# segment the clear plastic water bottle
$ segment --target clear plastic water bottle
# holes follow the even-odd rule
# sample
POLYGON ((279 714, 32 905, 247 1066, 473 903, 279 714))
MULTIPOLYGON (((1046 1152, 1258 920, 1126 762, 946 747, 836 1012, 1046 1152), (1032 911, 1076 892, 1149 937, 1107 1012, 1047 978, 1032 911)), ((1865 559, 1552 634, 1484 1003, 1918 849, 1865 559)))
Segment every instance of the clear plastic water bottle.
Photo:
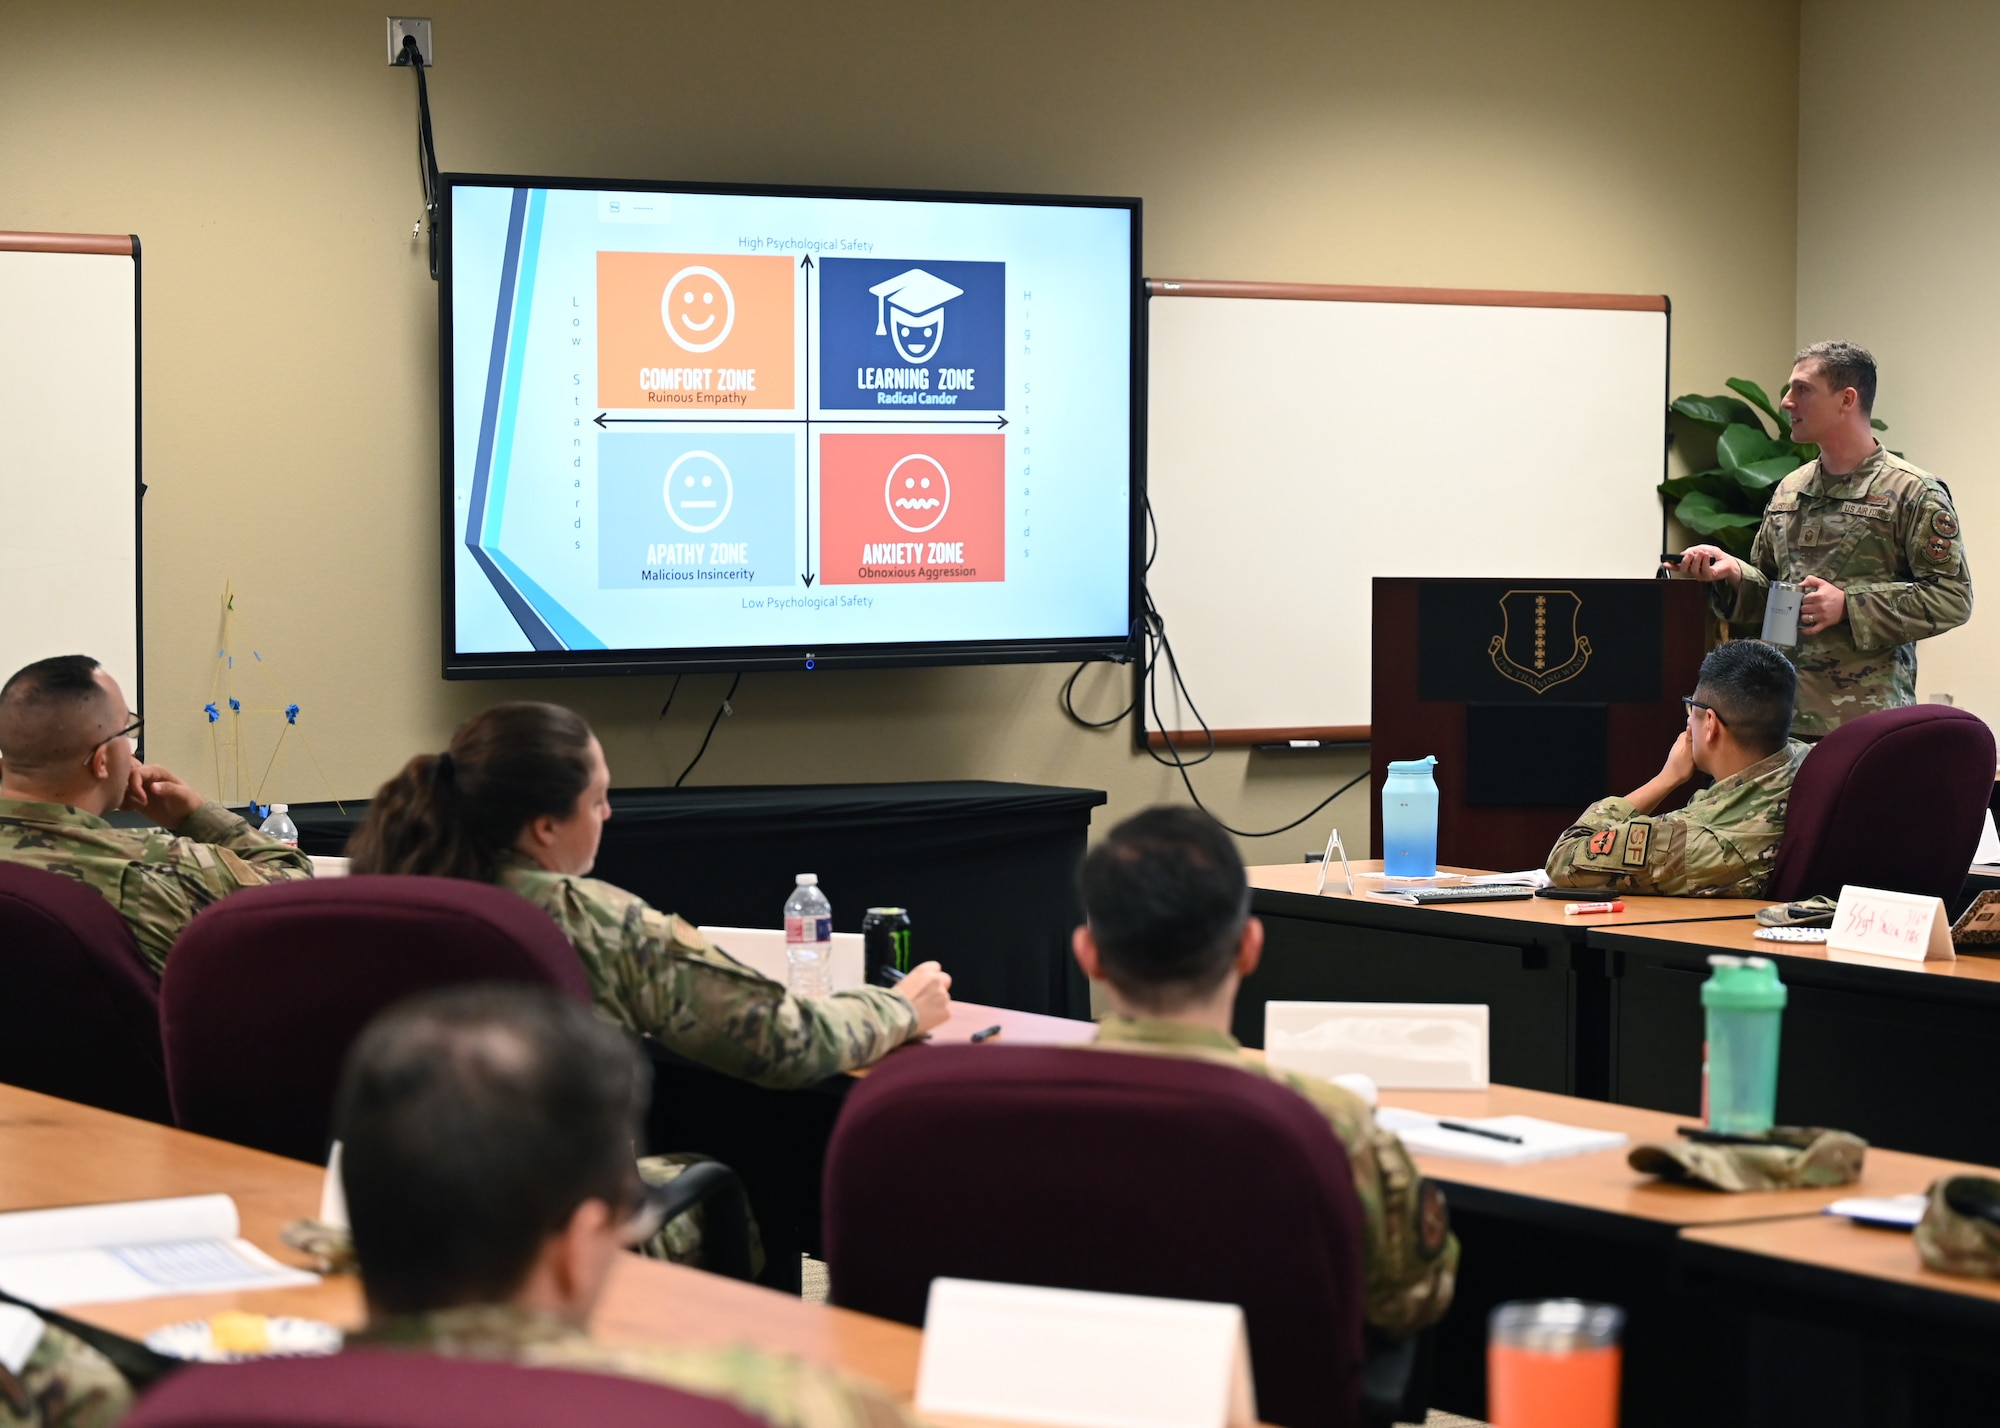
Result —
POLYGON ((274 803, 270 807, 270 813, 260 826, 260 831, 266 835, 294 847, 299 844, 299 830, 288 814, 288 804, 274 803))
POLYGON ((788 987, 796 995, 824 997, 831 994, 831 969, 832 935, 830 903, 818 886, 816 873, 799 873, 796 878, 796 888, 785 904, 784 920, 788 966, 788 987))

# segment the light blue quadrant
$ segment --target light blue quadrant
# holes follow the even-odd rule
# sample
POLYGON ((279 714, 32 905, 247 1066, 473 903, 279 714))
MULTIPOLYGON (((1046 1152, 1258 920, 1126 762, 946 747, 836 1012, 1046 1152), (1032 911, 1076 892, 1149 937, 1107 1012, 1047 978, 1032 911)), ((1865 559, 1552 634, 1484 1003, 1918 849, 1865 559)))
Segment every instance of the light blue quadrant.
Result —
POLYGON ((599 441, 599 585, 605 589, 709 590, 743 586, 789 586, 799 581, 795 542, 796 437, 790 433, 606 433, 599 441))

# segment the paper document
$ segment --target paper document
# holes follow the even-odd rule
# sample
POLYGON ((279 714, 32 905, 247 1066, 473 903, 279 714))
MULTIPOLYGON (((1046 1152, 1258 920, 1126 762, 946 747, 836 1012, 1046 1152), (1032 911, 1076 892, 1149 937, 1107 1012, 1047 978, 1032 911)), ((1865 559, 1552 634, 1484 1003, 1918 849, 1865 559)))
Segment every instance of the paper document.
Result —
POLYGON ((1986 813, 1982 833, 1974 855, 1973 862, 1980 865, 2000 864, 2000 830, 1997 830, 1994 816, 1990 808, 1986 813))
POLYGON ((1479 886, 1524 885, 1539 888, 1549 886, 1551 881, 1545 870, 1539 868, 1517 872, 1497 873, 1465 877, 1464 885, 1479 886))
POLYGON ((1501 1165, 1519 1165, 1621 1148, 1629 1142, 1623 1132, 1597 1130, 1517 1115, 1458 1120, 1400 1108, 1382 1107, 1375 1113, 1379 1125, 1396 1133, 1412 1153, 1501 1165), (1443 1122, 1476 1128, 1472 1130, 1451 1130, 1443 1122))
POLYGON ((1926 1193, 1919 1192, 1887 1197, 1851 1197, 1835 1201, 1824 1207, 1823 1213, 1842 1217, 1874 1226, 1913 1229, 1920 1221, 1927 1206, 1929 1197, 1926 1193))
POLYGON ((182 1293, 217 1292, 315 1284, 319 1276, 282 1265, 240 1237, 237 1209, 229 1196, 220 1194, 156 1200, 0 1213, 0 1290, 30 1303, 48 1306, 142 1299, 182 1293))

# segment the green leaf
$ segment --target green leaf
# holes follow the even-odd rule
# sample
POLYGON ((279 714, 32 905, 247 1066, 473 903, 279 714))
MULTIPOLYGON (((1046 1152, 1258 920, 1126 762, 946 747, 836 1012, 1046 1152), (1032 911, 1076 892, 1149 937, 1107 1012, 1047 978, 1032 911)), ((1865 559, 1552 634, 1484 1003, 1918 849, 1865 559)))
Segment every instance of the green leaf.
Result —
POLYGON ((1682 498, 1674 510, 1675 517, 1692 532, 1705 535, 1736 529, 1755 527, 1761 523, 1761 516, 1727 509, 1717 497, 1705 492, 1694 492, 1682 498))
POLYGON ((1773 439, 1761 428, 1732 423, 1718 438, 1717 454, 1720 464, 1732 473, 1753 463, 1789 455, 1788 444, 1773 439))
POLYGON ((1879 431, 1885 431, 1889 429, 1887 423, 1878 418, 1871 417, 1870 424, 1873 429, 1879 431))
POLYGON ((1746 379, 1729 378, 1725 385, 1747 398, 1779 424, 1780 431, 1788 429, 1788 423, 1781 414, 1779 409, 1759 385, 1746 379))
POLYGON ((1734 423, 1761 427, 1760 421, 1748 406, 1732 397, 1689 394, 1675 399, 1670 406, 1672 411, 1718 434, 1734 423))
POLYGON ((1730 474, 1742 489, 1753 492, 1766 492, 1801 464, 1788 454, 1752 462, 1733 469, 1730 474))

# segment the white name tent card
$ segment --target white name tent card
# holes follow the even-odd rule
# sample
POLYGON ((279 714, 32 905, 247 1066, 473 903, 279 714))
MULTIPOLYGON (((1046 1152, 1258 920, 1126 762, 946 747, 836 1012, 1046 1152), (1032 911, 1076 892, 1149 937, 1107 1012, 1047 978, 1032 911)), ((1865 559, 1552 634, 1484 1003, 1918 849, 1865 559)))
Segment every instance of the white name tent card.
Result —
POLYGON ((1092 1428, 1244 1428, 1257 1422, 1243 1311, 1232 1305, 938 1278, 930 1288, 916 1392, 918 1413, 1092 1428))
POLYGON ((0 1213, 0 1290, 24 1301, 45 1306, 144 1299, 179 1294, 299 1286, 319 1283, 319 1276, 284 1266, 241 1238, 236 1204, 226 1194, 0 1213))
POLYGON ((1843 886, 1827 941, 1828 950, 1867 954, 1919 962, 1956 960, 1942 899, 1849 885, 1843 886))
MULTIPOLYGON (((703 925, 700 930, 711 942, 732 957, 773 980, 784 983, 788 980, 788 964, 783 929, 758 929, 703 925)), ((831 966, 831 987, 835 992, 856 989, 864 985, 863 937, 858 933, 834 933, 831 966)))
POLYGON ((1368 1076, 1382 1089, 1486 1089, 1489 1083, 1488 1007, 1480 1004, 1271 1001, 1266 1004, 1265 1045, 1268 1064, 1301 1075, 1324 1079, 1356 1073, 1368 1076))

